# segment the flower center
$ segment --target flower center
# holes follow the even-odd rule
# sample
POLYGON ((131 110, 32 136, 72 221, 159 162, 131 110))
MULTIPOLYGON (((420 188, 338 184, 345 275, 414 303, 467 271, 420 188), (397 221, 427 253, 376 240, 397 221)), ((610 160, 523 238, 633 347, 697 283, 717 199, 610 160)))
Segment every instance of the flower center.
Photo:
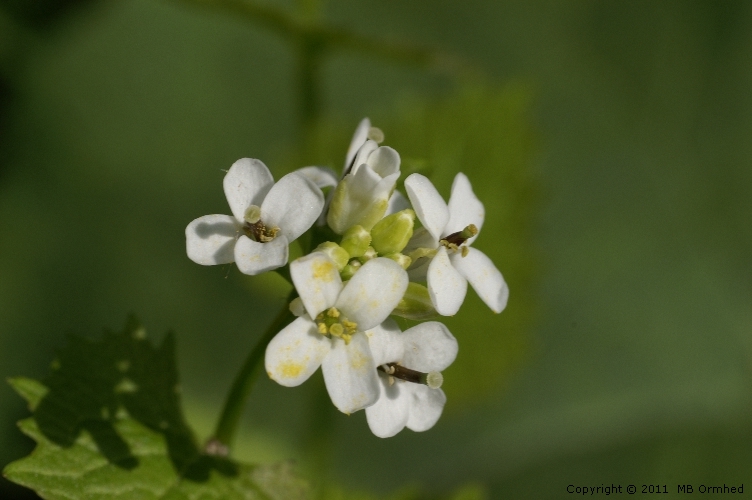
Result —
POLYGON ((279 228, 275 226, 266 226, 260 218, 261 212, 260 207, 252 204, 246 211, 244 218, 244 222, 242 229, 245 235, 257 242, 265 243, 273 240, 279 231, 279 228))
POLYGON ((436 389, 440 388, 443 382, 443 377, 440 372, 432 371, 434 372, 425 373, 410 369, 395 363, 389 363, 378 366, 377 369, 389 376, 389 383, 391 386, 396 378, 404 381, 426 385, 432 389, 436 389))
POLYGON ((357 331, 357 324, 344 317, 337 308, 332 307, 327 310, 319 314, 315 319, 319 333, 326 336, 342 338, 348 345, 352 337, 357 331))
POLYGON ((460 231, 451 234, 439 240, 440 245, 445 246, 448 250, 457 251, 461 251, 462 256, 465 257, 469 251, 468 247, 464 243, 472 237, 478 234, 479 230, 474 224, 470 224, 460 231))

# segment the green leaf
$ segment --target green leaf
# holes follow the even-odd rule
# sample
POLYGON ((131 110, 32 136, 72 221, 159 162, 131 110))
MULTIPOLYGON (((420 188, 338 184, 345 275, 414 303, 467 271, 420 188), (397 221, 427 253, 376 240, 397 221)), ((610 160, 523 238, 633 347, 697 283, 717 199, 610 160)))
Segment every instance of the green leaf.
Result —
POLYGON ((29 404, 34 416, 19 422, 20 430, 38 443, 31 455, 8 465, 3 472, 9 480, 34 489, 45 499, 105 499, 130 498, 157 499, 294 499, 307 497, 307 485, 294 475, 288 463, 259 466, 238 464, 226 459, 202 454, 184 418, 181 407, 174 351, 174 336, 169 333, 159 347, 154 347, 146 338, 144 328, 131 317, 121 333, 106 332, 99 342, 71 335, 67 347, 60 351, 49 376, 42 382, 26 378, 15 378, 8 382, 29 404))

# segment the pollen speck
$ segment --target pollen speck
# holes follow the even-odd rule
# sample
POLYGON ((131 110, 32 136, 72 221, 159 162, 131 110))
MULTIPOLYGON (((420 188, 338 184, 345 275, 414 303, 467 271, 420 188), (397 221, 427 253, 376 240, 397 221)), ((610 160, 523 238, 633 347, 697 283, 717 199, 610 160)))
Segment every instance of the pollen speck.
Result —
POLYGON ((327 261, 314 263, 313 268, 313 276, 315 279, 319 279, 323 281, 328 282, 332 281, 334 274, 336 270, 334 266, 331 262, 327 261))
POLYGON ((295 378, 299 376, 302 372, 304 368, 302 364, 291 362, 285 362, 279 366, 279 371, 284 378, 295 378))

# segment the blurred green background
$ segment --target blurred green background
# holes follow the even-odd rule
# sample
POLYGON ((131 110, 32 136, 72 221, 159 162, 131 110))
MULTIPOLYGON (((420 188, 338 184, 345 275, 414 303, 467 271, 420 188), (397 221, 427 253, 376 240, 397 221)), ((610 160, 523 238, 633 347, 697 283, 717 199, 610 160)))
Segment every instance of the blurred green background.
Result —
MULTIPOLYGON (((186 414, 202 440, 209 435, 230 381, 257 337, 282 305, 287 289, 277 276, 247 278, 231 267, 198 267, 184 256, 184 227, 197 216, 229 212, 221 188, 222 171, 240 157, 260 157, 277 177, 298 166, 321 163, 339 169, 357 120, 368 115, 403 156, 405 168, 425 164, 445 197, 457 169, 466 172, 487 208, 486 224, 476 246, 492 257, 511 285, 507 311, 493 316, 471 291, 462 312, 447 322, 461 343, 459 361, 445 372, 448 406, 434 430, 381 440, 370 435, 363 412, 347 417, 331 409, 319 375, 297 389, 285 389, 265 379, 254 389, 236 456, 247 461, 268 461, 295 457, 313 484, 330 482, 343 498, 419 493, 410 498, 437 498, 464 487, 468 498, 564 498, 567 485, 634 484, 724 484, 752 483, 752 187, 752 4, 745 1, 630 2, 330 0, 320 4, 320 22, 374 39, 428 46, 464 62, 452 71, 440 71, 349 49, 331 51, 322 60, 320 113, 314 127, 300 129, 294 45, 267 27, 226 13, 165 0, 0 2, 0 375, 42 377, 67 331, 95 336, 104 327, 119 329, 129 311, 138 315, 156 341, 170 328, 176 331, 186 414)), ((28 414, 21 400, 4 383, 0 387, 0 467, 28 453, 33 445, 13 425, 28 414)), ((292 13, 297 7, 293 1, 258 3, 292 13)), ((3 482, 3 497, 20 491, 3 482)))

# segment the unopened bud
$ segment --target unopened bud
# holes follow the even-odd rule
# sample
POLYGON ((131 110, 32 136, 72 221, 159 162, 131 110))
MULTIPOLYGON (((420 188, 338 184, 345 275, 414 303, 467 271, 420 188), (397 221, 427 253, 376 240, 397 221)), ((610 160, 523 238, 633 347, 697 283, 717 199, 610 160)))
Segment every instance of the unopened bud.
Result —
POLYGON ((317 247, 314 251, 317 252, 321 252, 327 255, 336 265, 338 272, 342 270, 344 266, 348 263, 349 257, 348 253, 342 248, 334 242, 324 242, 317 247))
POLYGON ((347 251, 350 257, 362 257, 371 243, 371 235, 366 229, 359 225, 355 225, 350 228, 344 233, 340 246, 346 251, 347 251))
POLYGON ((364 253, 358 260, 363 264, 364 264, 368 261, 377 257, 378 255, 375 249, 371 246, 369 246, 364 253))
POLYGON ((413 230, 415 215, 414 211, 410 209, 406 209, 390 215, 382 219, 371 229, 372 245, 379 254, 383 255, 401 252, 406 246, 413 234, 413 230))
POLYGON ((356 259, 352 259, 340 272, 340 276, 343 281, 346 281, 352 278, 355 273, 362 265, 360 261, 356 259))
POLYGON ((402 268, 406 270, 410 265, 413 261, 409 257, 401 253, 391 253, 382 256, 393 260, 399 264, 402 268))

